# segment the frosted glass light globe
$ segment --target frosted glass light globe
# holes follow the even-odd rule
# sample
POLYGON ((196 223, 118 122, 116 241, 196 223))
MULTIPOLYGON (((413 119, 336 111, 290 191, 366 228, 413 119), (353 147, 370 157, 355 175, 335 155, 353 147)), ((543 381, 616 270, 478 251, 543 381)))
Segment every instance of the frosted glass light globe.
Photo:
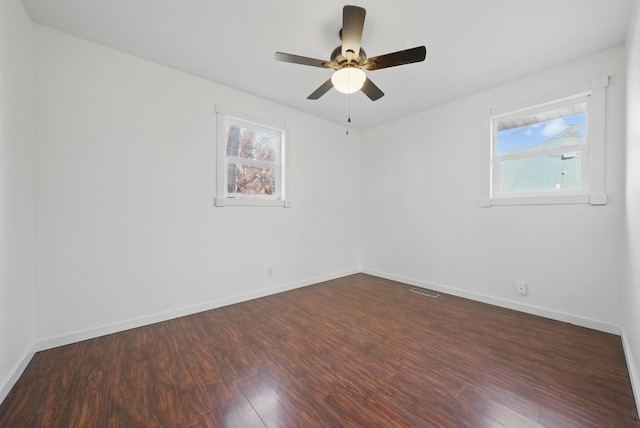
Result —
POLYGON ((366 79, 365 73, 360 69, 352 67, 346 67, 335 72, 331 78, 332 83, 336 90, 342 93, 349 94, 356 92, 361 89, 366 79))

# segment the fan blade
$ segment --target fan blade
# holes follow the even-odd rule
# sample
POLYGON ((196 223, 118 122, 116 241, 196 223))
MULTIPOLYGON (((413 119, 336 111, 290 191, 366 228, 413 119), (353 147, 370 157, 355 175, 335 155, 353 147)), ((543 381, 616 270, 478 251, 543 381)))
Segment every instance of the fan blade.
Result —
POLYGON ((366 95, 373 101, 375 101, 385 95, 371 80, 367 78, 361 89, 362 92, 366 95))
POLYGON ((350 59, 346 52, 350 51, 354 52, 353 57, 357 57, 360 51, 362 34, 366 12, 366 9, 356 6, 345 5, 343 9, 343 25, 341 33, 342 41, 342 54, 345 58, 350 59))
POLYGON ((367 70, 375 70, 412 63, 424 61, 426 54, 426 48, 423 46, 413 48, 370 58, 367 59, 363 66, 367 70))
POLYGON ((306 98, 312 100, 316 100, 318 99, 332 88, 333 88, 333 84, 331 80, 332 79, 329 79, 325 82, 317 89, 311 94, 306 98))
POLYGON ((330 61, 323 60, 317 59, 296 55, 280 52, 275 52, 275 60, 303 65, 312 66, 326 68, 334 68, 334 64, 330 61))

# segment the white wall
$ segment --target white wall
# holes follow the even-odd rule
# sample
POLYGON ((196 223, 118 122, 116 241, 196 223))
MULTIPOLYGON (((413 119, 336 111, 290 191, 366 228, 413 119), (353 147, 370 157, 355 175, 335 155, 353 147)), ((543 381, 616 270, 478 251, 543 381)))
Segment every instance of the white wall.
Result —
POLYGON ((346 137, 344 128, 285 107, 36 25, 37 185, 36 305, 38 349, 104 333, 359 271, 360 235, 360 134, 353 131, 346 137), (258 207, 215 207, 215 104, 270 121, 285 122, 291 132, 287 152, 290 208, 258 207), (274 276, 267 279, 267 267, 273 268, 274 276))
POLYGON ((626 175, 626 216, 629 252, 627 262, 627 271, 628 275, 622 297, 623 313, 622 326, 626 357, 636 398, 637 407, 640 408, 640 1, 636 0, 629 33, 627 40, 627 76, 626 175))
POLYGON ((33 86, 33 28, 21 2, 17 0, 2 0, 0 4, 0 402, 3 400, 33 353, 34 333, 34 197, 33 161, 34 141, 33 135, 34 121, 33 86))
POLYGON ((603 330, 619 333, 622 242, 624 147, 624 48, 620 47, 514 82, 498 87, 368 131, 363 134, 363 267, 367 272, 603 330), (487 109, 512 104, 587 82, 602 75, 611 75, 607 96, 606 181, 609 203, 605 206, 576 205, 479 207, 483 185, 489 145, 480 119, 487 109), (527 296, 517 296, 514 283, 519 280, 527 281, 531 293, 527 296))

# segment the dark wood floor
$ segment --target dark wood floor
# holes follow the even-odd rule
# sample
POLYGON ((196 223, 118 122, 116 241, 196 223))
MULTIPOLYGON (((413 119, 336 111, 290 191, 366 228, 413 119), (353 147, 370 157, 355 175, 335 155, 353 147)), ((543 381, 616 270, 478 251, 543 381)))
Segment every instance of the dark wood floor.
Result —
POLYGON ((446 295, 435 299, 412 293, 407 285, 360 274, 256 300, 37 353, 0 408, 0 427, 358 427, 640 427, 619 337, 446 295))

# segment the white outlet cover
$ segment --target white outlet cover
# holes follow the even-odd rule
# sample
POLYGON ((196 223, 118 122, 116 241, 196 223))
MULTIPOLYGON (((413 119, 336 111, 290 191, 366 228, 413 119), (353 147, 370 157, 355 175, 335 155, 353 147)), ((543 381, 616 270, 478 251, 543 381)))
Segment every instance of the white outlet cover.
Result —
POLYGON ((516 285, 516 289, 518 294, 523 295, 527 295, 528 293, 527 284, 523 282, 517 282, 516 285))

